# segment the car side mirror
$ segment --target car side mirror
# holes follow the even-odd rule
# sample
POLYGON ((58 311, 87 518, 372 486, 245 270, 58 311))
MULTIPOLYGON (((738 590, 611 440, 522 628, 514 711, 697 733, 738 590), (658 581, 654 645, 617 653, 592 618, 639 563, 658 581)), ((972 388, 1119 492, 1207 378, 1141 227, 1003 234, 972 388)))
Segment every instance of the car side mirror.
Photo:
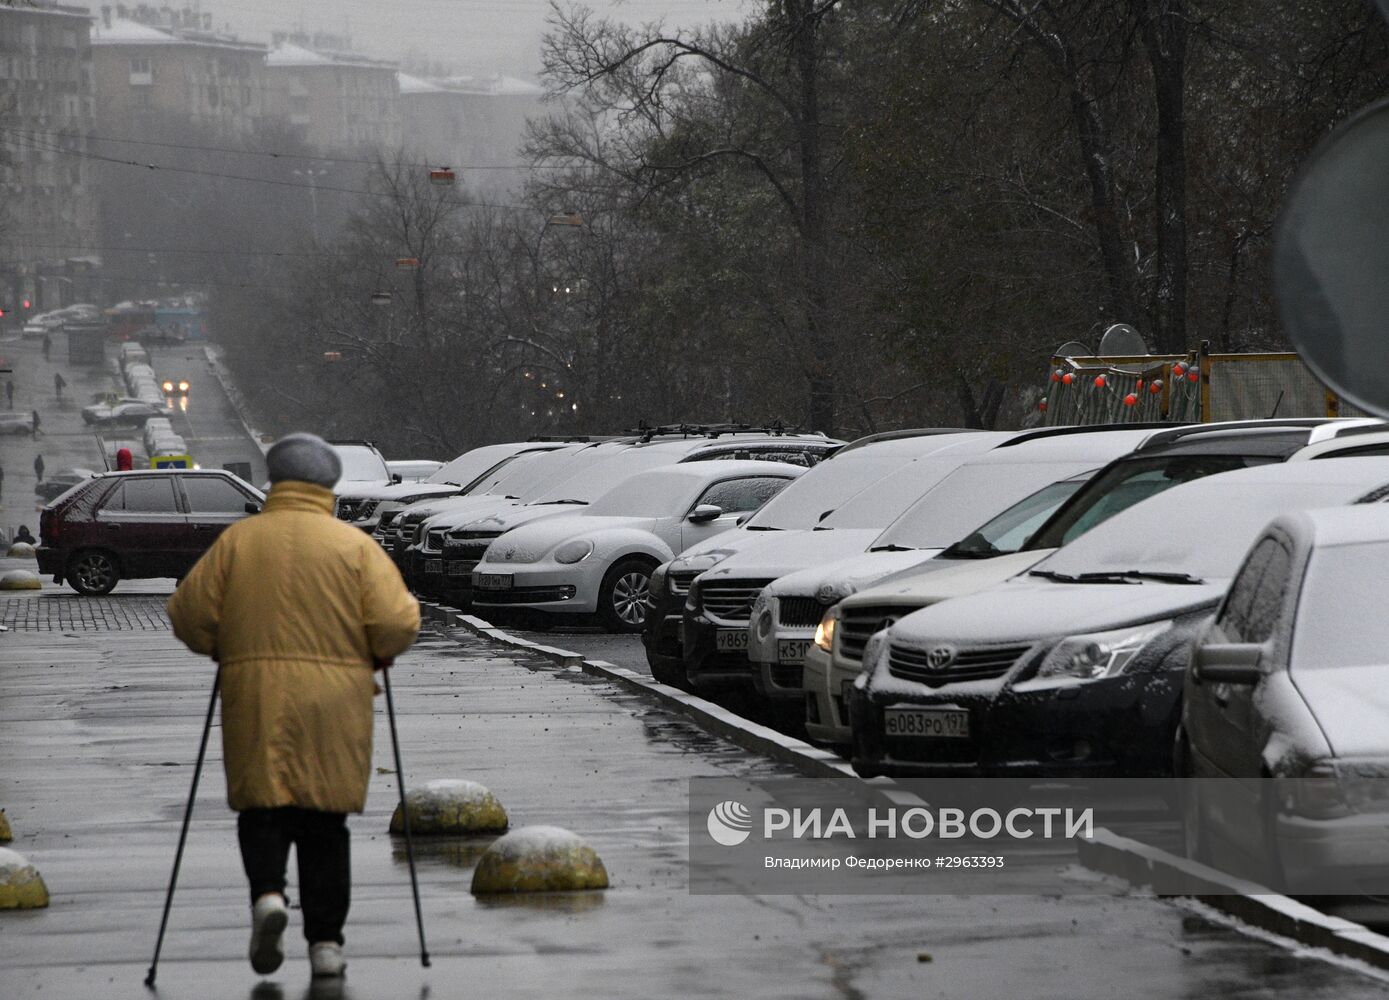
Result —
POLYGON ((742 514, 735 520, 735 527, 740 527, 750 520, 754 512, 749 511, 742 514))
POLYGON ((393 473, 390 478, 391 484, 396 485, 400 484, 404 481, 402 475, 398 473, 393 473))
POLYGON ((244 506, 245 513, 250 514, 257 514, 261 512, 261 506, 255 502, 247 501, 244 506))
POLYGON ((832 514, 834 513, 834 509, 830 509, 823 512, 819 515, 817 519, 817 523, 822 522, 832 514))
POLYGON ((1196 679, 1201 681, 1252 686, 1265 676, 1260 666, 1264 648, 1261 644, 1248 643, 1199 645, 1195 652, 1194 672, 1196 679))
POLYGON ((699 524, 711 522, 724 515, 725 511, 720 506, 709 504, 700 504, 690 512, 687 519, 693 523, 699 524))

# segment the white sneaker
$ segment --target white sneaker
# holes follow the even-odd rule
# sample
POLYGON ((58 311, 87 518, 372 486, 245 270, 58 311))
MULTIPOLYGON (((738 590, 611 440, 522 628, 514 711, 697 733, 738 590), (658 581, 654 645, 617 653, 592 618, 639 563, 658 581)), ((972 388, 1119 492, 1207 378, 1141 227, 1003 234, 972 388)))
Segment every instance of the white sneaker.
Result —
POLYGON ((341 946, 335 942, 320 942, 309 945, 309 955, 312 976, 316 978, 328 978, 344 976, 345 964, 341 946))
POLYGON ((284 956, 282 936, 288 921, 288 913, 283 896, 277 893, 266 893, 255 901, 252 911, 252 931, 249 949, 249 957, 254 971, 264 976, 277 970, 283 962, 284 956))

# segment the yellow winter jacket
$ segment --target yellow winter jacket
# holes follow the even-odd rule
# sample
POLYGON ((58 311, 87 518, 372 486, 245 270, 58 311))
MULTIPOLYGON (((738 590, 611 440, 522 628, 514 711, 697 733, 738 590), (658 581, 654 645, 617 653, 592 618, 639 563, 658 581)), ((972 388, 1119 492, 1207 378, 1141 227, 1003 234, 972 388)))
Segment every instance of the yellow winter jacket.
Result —
POLYGON ((291 805, 328 812, 360 812, 364 807, 371 759, 375 660, 395 657, 410 647, 420 626, 419 609, 391 560, 367 534, 332 517, 333 492, 306 482, 283 481, 273 486, 262 513, 239 522, 223 533, 181 582, 167 606, 175 635, 194 652, 210 656, 221 664, 222 731, 229 804, 233 810, 291 805))

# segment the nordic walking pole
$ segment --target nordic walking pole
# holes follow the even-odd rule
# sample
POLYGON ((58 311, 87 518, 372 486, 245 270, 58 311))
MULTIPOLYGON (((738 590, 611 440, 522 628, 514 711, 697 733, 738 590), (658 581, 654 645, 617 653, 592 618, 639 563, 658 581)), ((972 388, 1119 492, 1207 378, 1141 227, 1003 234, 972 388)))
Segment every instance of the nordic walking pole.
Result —
POLYGON ((410 828, 409 812, 406 801, 405 782, 401 760, 390 678, 391 667, 381 669, 386 700, 391 738, 393 748, 402 819, 415 913, 420 944, 420 957, 422 966, 428 968, 430 961, 426 945, 410 828))
POLYGON ((220 663, 215 676, 191 786, 161 921, 152 962, 144 982, 147 988, 154 989, 158 961, 166 928, 192 813, 210 732, 211 725, 220 687, 220 663))

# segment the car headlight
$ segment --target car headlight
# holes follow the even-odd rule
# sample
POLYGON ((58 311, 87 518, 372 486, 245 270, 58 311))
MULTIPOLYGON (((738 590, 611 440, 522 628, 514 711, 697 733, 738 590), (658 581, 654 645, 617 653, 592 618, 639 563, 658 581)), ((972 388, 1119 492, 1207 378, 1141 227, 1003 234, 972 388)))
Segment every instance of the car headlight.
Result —
POLYGON ((174 382, 166 380, 163 384, 163 388, 164 392, 169 393, 173 392, 174 388, 174 382))
POLYGON ((670 564, 666 563, 659 566, 652 572, 648 582, 648 604, 654 604, 657 596, 665 592, 667 570, 670 564))
POLYGON ((587 539, 580 539, 567 542, 559 546, 555 551, 555 561, 562 564, 574 564, 582 561, 594 552, 594 543, 587 539))
POLYGON ((1165 620, 1117 630, 1066 637, 1056 644, 1046 656, 1036 674, 1037 678, 1074 678, 1080 680, 1092 680, 1121 673, 1137 653, 1151 641, 1172 627, 1172 620, 1165 620))
POLYGON ((828 653, 833 652, 833 645, 837 624, 841 617, 839 607, 835 606, 826 611, 816 629, 813 643, 820 649, 828 653))
POLYGON ((179 392, 188 392, 190 388, 190 383, 185 380, 181 380, 178 384, 179 392))

